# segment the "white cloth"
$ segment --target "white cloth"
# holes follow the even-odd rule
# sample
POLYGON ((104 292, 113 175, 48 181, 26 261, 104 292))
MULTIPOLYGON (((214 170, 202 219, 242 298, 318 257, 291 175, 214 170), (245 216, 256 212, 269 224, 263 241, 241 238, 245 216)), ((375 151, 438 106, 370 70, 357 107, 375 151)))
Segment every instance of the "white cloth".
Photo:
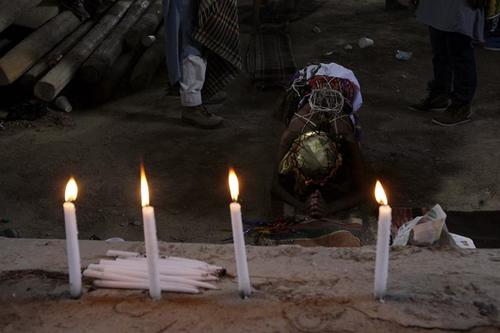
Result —
POLYGON ((182 76, 179 82, 180 84, 180 88, 181 104, 184 106, 194 107, 202 104, 202 98, 201 93, 205 79, 207 64, 206 60, 199 56, 193 55, 189 55, 182 60, 182 76))
POLYGON ((360 85, 356 77, 352 71, 342 66, 335 63, 331 63, 327 64, 321 63, 319 68, 316 72, 318 65, 309 65, 306 69, 306 78, 309 79, 314 76, 321 75, 325 76, 336 77, 346 79, 352 82, 356 87, 356 91, 354 96, 353 105, 353 111, 356 112, 359 110, 363 102, 360 85))

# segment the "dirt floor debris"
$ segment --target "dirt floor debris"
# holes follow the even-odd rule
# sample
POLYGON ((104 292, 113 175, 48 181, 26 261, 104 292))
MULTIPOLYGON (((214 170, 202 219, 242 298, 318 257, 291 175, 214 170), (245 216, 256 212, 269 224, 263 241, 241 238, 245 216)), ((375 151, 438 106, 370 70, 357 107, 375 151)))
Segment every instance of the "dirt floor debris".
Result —
POLYGON ((363 37, 358 40, 358 46, 363 49, 364 48, 371 47, 375 44, 374 40, 366 37, 363 37))

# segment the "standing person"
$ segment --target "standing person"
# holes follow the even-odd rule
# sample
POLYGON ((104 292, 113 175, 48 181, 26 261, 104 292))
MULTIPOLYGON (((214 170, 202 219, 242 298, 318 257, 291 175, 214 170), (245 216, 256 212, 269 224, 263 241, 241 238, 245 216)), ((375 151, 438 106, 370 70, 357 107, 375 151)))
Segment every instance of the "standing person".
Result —
POLYGON ((224 119, 208 111, 205 105, 207 100, 214 97, 219 92, 236 76, 241 67, 241 63, 238 20, 236 0, 163 0, 163 5, 166 34, 166 57, 169 80, 171 85, 179 88, 182 107, 182 121, 198 127, 210 129, 220 126, 224 119))
POLYGON ((431 111, 444 110, 443 114, 436 116, 432 119, 433 123, 443 126, 453 126, 471 121, 472 112, 471 105, 477 86, 476 62, 474 53, 473 40, 483 41, 484 23, 484 7, 486 0, 422 0, 418 1, 412 0, 414 4, 418 5, 416 13, 418 21, 429 26, 431 44, 433 56, 432 60, 434 77, 428 86, 429 93, 427 97, 420 102, 409 107, 410 109, 418 111, 431 111))

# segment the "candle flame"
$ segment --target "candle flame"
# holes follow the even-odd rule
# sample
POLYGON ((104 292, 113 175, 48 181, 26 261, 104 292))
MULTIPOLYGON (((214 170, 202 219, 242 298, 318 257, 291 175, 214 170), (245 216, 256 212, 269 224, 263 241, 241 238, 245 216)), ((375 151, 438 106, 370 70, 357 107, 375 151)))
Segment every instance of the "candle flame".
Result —
POLYGON ((229 184, 232 200, 236 202, 238 200, 239 192, 239 185, 238 178, 234 170, 235 169, 230 169, 229 174, 229 184))
POLYGON ((381 183, 377 180, 375 188, 375 197, 377 201, 380 205, 388 205, 388 202, 387 197, 381 183))
POLYGON ((141 163, 141 169, 140 173, 141 177, 141 195, 142 207, 144 207, 149 206, 150 202, 149 197, 149 189, 147 181, 146 174, 144 168, 144 167, 141 163))
POLYGON ((65 195, 65 200, 66 202, 75 201, 77 197, 78 191, 77 183, 73 177, 71 177, 68 182, 66 186, 65 195))

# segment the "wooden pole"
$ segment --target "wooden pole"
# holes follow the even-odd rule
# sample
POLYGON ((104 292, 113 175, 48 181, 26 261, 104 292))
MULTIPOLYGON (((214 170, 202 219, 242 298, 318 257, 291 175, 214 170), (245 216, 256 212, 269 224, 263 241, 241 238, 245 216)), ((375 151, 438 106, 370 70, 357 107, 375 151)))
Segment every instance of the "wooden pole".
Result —
POLYGON ((127 33, 125 39, 127 47, 132 50, 137 49, 135 48, 140 47, 142 38, 148 35, 154 34, 160 24, 162 20, 162 0, 153 0, 153 2, 146 12, 132 27, 127 33))
POLYGON ((75 46, 78 41, 91 29, 95 22, 88 20, 90 21, 85 22, 77 29, 70 35, 61 42, 61 43, 38 62, 26 73, 23 76, 20 80, 22 80, 24 84, 33 84, 41 75, 45 74, 48 70, 56 65, 71 48, 75 46))
POLYGON ((69 11, 65 11, 54 18, 30 35, 0 59, 0 86, 7 85, 13 82, 29 69, 35 63, 70 33, 77 28, 80 23, 79 19, 75 15, 69 11))
MULTIPOLYGON (((21 78, 22 84, 26 86, 33 86, 36 80, 37 80, 49 70, 58 64, 65 54, 67 54, 80 40, 83 36, 89 32, 96 22, 93 20, 88 20, 82 24, 70 35, 66 38, 55 48, 42 59, 38 62, 26 73, 21 78)), ((108 10, 113 3, 101 3, 99 7, 93 10, 96 16, 100 16, 108 10), (98 11, 101 14, 97 14, 98 11)), ((93 0, 92 4, 96 6, 100 3, 96 0, 93 0)))
POLYGON ((87 83, 94 83, 100 81, 108 68, 112 66, 123 50, 123 43, 126 33, 141 16, 150 5, 150 2, 146 0, 136 0, 127 12, 121 21, 116 26, 113 30, 99 46, 83 65, 80 72, 82 80, 87 83))
POLYGON ((156 42, 143 53, 134 68, 130 77, 130 85, 132 89, 136 91, 145 88, 150 85, 153 78, 159 67, 163 62, 165 58, 165 41, 164 26, 161 26, 158 34, 156 37, 156 42))
POLYGON ((37 6, 43 0, 0 0, 0 33, 4 30, 10 25, 23 13, 29 8, 37 6))
POLYGON ((29 9, 16 19, 13 24, 31 29, 37 29, 60 13, 58 5, 43 5, 35 7, 29 9))
POLYGON ((58 65, 51 69, 35 86, 34 92, 37 97, 45 101, 52 101, 61 91, 73 78, 76 73, 83 63, 112 29, 118 23, 132 3, 132 0, 119 0, 101 19, 79 43, 60 61, 58 65))
POLYGON ((9 48, 11 47, 12 41, 8 39, 0 39, 0 57, 5 53, 6 53, 9 48))

